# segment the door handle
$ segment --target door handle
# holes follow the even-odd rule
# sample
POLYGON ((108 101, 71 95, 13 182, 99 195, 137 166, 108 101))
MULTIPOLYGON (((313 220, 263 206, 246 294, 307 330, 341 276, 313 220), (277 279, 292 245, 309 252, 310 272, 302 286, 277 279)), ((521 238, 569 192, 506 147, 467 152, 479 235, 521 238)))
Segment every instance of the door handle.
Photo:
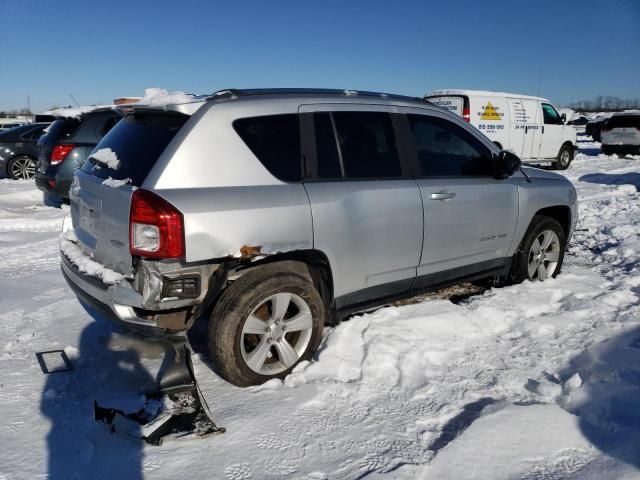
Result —
POLYGON ((439 200, 441 201, 450 199, 455 198, 456 194, 452 192, 440 191, 442 192, 431 193, 430 197, 432 201, 433 200, 439 200))

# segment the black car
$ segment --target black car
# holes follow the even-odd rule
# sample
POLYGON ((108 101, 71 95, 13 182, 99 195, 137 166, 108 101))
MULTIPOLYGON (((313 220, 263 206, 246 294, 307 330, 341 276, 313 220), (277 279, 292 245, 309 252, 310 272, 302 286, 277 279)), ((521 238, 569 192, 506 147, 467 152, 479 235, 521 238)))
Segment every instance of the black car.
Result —
POLYGON ((48 125, 47 123, 37 123, 16 127, 6 131, 0 132, 0 172, 10 178, 15 179, 30 179, 34 177, 37 162, 38 152, 37 143, 43 132, 48 125))
POLYGON ((588 122, 585 126, 585 134, 591 136, 594 141, 601 142, 601 130, 605 125, 609 117, 599 117, 595 119, 588 122))
POLYGON ((45 135, 41 137, 38 143, 38 167, 35 178, 38 188, 51 196, 65 201, 69 200, 69 189, 73 176, 74 170, 79 167, 101 139, 122 117, 121 113, 110 108, 101 108, 84 114, 78 118, 61 118, 53 122, 45 135))

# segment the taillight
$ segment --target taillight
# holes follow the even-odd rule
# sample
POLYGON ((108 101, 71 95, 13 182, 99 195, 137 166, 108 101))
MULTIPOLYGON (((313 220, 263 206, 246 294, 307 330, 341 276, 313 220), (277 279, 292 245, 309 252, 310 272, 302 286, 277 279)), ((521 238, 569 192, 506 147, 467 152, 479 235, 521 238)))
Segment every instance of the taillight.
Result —
POLYGON ((57 145, 53 148, 51 156, 50 165, 56 165, 64 161, 68 155, 75 147, 75 145, 69 144, 62 145, 57 145))
POLYGON ((470 122, 470 111, 469 107, 464 107, 463 110, 463 114, 462 116, 465 121, 470 122))
POLYGON ((151 258, 178 258, 184 256, 184 225, 182 213, 169 203, 155 194, 146 190, 138 189, 133 192, 130 212, 129 233, 131 254, 151 258))

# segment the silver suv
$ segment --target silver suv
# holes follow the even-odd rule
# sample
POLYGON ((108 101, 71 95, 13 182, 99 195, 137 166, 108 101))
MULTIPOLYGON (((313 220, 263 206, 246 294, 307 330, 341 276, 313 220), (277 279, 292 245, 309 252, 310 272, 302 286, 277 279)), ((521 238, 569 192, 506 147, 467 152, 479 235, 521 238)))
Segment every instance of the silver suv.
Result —
POLYGON ((75 175, 71 191, 72 226, 61 236, 62 272, 79 297, 133 328, 167 336, 185 333, 198 317, 209 317, 209 350, 218 372, 230 382, 244 387, 287 375, 299 361, 309 359, 321 340, 323 325, 333 324, 351 313, 386 304, 392 300, 463 281, 492 277, 509 281, 542 280, 559 274, 566 244, 576 223, 576 192, 567 178, 547 171, 522 167, 516 155, 500 151, 491 141, 459 117, 422 99, 367 92, 295 89, 291 90, 226 90, 192 103, 155 107, 133 107, 103 139, 75 175))

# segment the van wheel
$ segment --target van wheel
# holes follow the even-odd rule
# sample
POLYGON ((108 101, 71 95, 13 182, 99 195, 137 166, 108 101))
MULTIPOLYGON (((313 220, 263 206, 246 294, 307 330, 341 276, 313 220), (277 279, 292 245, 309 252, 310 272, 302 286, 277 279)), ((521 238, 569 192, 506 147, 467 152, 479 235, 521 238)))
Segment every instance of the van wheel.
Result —
POLYGON ((324 305, 321 296, 311 281, 295 273, 267 268, 259 268, 244 275, 234 282, 224 291, 213 309, 209 325, 209 351, 217 373, 232 384, 242 387, 261 384, 273 378, 284 378, 300 361, 310 359, 321 341, 325 315, 324 305))
POLYGON ((558 221, 549 217, 536 215, 533 219, 529 228, 518 250, 514 256, 511 274, 511 278, 514 283, 520 283, 525 280, 538 281, 543 281, 548 278, 555 278, 560 271, 563 261, 566 243, 565 235, 562 227, 558 221))
POLYGON ((556 162, 552 164, 555 169, 562 170, 566 170, 569 166, 573 158, 573 148, 569 145, 563 145, 560 150, 558 154, 556 162))

